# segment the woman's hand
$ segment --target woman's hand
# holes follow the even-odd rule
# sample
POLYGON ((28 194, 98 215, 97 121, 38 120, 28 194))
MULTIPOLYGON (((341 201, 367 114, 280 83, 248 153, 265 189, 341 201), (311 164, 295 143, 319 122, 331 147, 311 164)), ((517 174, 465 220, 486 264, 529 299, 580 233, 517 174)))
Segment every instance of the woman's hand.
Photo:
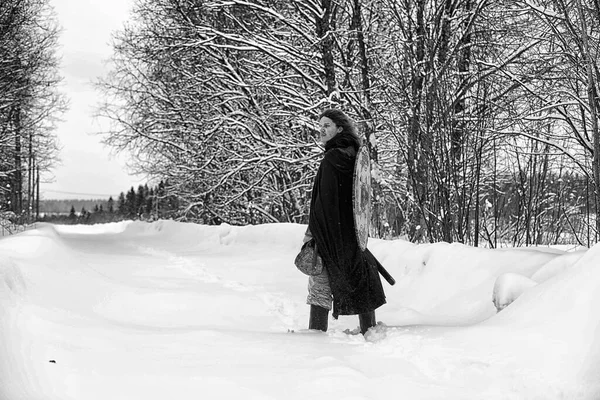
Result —
POLYGON ((311 240, 312 239, 312 235, 309 229, 307 227, 303 241, 303 244, 311 240))

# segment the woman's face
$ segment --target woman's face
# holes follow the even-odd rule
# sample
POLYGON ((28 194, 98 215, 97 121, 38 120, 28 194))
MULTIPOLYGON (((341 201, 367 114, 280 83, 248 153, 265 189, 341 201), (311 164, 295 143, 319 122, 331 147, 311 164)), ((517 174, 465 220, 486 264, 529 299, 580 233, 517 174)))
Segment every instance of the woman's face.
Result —
POLYGON ((344 129, 342 127, 338 127, 330 118, 326 117, 322 117, 319 122, 320 132, 320 139, 323 145, 324 145, 344 129))

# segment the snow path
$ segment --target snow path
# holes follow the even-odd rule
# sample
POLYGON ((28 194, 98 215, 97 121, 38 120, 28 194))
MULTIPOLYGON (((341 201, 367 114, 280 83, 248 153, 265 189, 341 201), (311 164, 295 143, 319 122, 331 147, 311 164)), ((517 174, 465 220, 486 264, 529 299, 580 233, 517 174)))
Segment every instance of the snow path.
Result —
MULTIPOLYGON (((538 294, 527 292, 499 315, 483 322, 453 328, 440 318, 438 326, 406 325, 406 321, 434 321, 442 308, 463 307, 455 313, 469 320, 479 318, 491 305, 492 296, 474 283, 478 280, 493 288, 494 276, 483 274, 482 265, 488 265, 492 258, 487 252, 442 244, 424 249, 397 243, 375 242, 374 250, 399 281, 400 290, 386 286, 389 304, 378 311, 379 325, 365 336, 343 333, 357 325, 356 316, 331 320, 329 333, 307 331, 306 280, 291 264, 304 228, 287 224, 252 227, 205 227, 167 222, 154 224, 136 223, 118 227, 46 227, 0 241, 0 399, 54 400, 157 399, 384 399, 401 396, 413 399, 598 399, 598 386, 587 379, 597 368, 599 347, 592 335, 597 322, 574 312, 570 305, 553 295, 566 288, 554 278, 533 288, 538 294), (447 286, 459 281, 442 279, 450 259, 473 288, 459 299, 460 287, 447 286), (446 305, 435 299, 434 288, 445 284, 446 305), (402 257, 415 260, 415 267, 400 260, 391 249, 403 245, 402 257), (536 318, 536 326, 526 325, 528 314, 536 318), (568 321, 572 329, 561 329, 561 321, 568 321), (420 309, 406 308, 408 299, 420 309), (471 263, 478 274, 467 273, 471 263), (420 290, 411 292, 407 281, 420 290), (436 258, 444 269, 436 269, 436 258), (542 295, 544 304, 535 301, 542 295)), ((566 267, 569 288, 586 287, 581 299, 593 304, 596 273, 584 263, 595 259, 593 252, 581 260, 579 270, 566 267), (586 278, 586 285, 579 285, 579 273, 586 278)), ((550 256, 516 252, 525 274, 534 274, 550 256)), ((507 272, 506 259, 487 267, 496 274, 507 272)))
POLYGON ((281 320, 282 324, 287 325, 293 325, 298 322, 294 319, 293 299, 281 292, 268 292, 262 286, 243 283, 238 280, 228 279, 210 272, 202 258, 190 256, 182 256, 163 250, 158 250, 149 247, 139 246, 137 250, 152 257, 157 257, 165 259, 164 265, 168 268, 172 268, 182 272, 186 277, 181 279, 190 280, 193 282, 213 283, 221 286, 226 290, 232 290, 240 292, 250 292, 250 294, 264 302, 264 307, 281 320))

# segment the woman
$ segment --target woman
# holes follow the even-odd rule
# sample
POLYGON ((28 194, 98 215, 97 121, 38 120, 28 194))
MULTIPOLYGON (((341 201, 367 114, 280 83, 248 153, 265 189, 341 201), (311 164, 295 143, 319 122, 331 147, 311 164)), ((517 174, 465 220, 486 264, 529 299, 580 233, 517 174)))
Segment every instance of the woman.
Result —
POLYGON ((309 328, 326 331, 328 326, 328 314, 333 302, 333 317, 337 319, 338 315, 359 315, 360 330, 364 335, 369 328, 376 325, 374 310, 385 303, 385 297, 375 260, 365 258, 364 252, 360 250, 355 233, 352 198, 354 165, 360 141, 352 122, 342 111, 331 109, 323 112, 319 117, 320 139, 325 147, 325 153, 314 182, 311 201, 309 224, 305 241, 312 236, 315 240, 318 251, 323 261, 324 269, 322 274, 309 278, 309 292, 307 303, 311 306, 309 328))

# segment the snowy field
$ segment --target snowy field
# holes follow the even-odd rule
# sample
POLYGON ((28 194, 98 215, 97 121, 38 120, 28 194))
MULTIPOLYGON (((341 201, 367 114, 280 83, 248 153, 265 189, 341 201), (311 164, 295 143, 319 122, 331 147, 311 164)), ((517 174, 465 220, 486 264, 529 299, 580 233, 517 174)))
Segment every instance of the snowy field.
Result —
POLYGON ((393 287, 384 282, 388 303, 377 311, 378 325, 364 336, 354 334, 358 324, 357 316, 330 319, 328 333, 306 331, 309 309, 305 303, 307 278, 295 269, 293 261, 306 227, 287 223, 242 227, 198 225, 161 221, 150 224, 135 222, 88 226, 40 225, 37 229, 0 239, 0 400, 54 400, 312 399, 600 399, 600 247, 573 252, 543 249, 479 249, 457 244, 413 244, 403 241, 370 240, 369 247, 398 282, 393 287))

